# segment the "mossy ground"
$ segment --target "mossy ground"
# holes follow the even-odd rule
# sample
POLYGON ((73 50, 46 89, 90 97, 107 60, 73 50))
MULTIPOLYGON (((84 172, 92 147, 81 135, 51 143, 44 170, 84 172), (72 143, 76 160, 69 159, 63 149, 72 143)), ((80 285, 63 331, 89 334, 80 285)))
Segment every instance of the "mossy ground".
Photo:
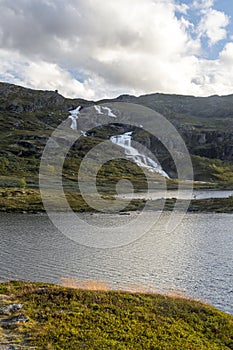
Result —
MULTIPOLYGON (((38 189, 26 188, 0 188, 0 211, 5 212, 33 212, 31 213, 45 211, 41 198, 40 192, 38 189)), ((198 200, 192 200, 187 211, 194 212, 204 212, 227 213, 233 213, 233 196, 226 198, 214 198, 198 200)), ((94 211, 94 209, 89 206, 78 191, 72 190, 66 190, 65 193, 68 203, 75 212, 94 211)), ((174 197, 165 201, 162 199, 147 201, 147 209, 152 210, 161 210, 162 207, 166 211, 173 210, 176 200, 174 197)), ((47 191, 47 205, 50 205, 51 210, 63 211, 67 209, 63 204, 60 193, 55 191, 47 191)), ((123 211, 131 211, 140 210, 144 208, 146 200, 142 199, 133 199, 124 207, 125 200, 121 199, 123 211)), ((110 202, 108 203, 114 202, 114 197, 108 192, 103 192, 101 197, 110 202)), ((176 209, 179 210, 179 207, 182 211, 186 200, 180 200, 176 209)), ((97 205, 98 199, 96 200, 93 196, 92 200, 97 205)))
POLYGON ((8 282, 0 284, 0 293, 10 296, 6 303, 18 302, 24 304, 23 313, 29 318, 29 322, 22 324, 14 331, 25 346, 32 346, 36 349, 75 349, 117 349, 128 350, 132 349, 145 350, 149 349, 164 350, 185 350, 189 349, 198 350, 216 350, 233 349, 233 317, 202 303, 181 298, 158 295, 111 291, 93 291, 67 288, 43 283, 8 282))

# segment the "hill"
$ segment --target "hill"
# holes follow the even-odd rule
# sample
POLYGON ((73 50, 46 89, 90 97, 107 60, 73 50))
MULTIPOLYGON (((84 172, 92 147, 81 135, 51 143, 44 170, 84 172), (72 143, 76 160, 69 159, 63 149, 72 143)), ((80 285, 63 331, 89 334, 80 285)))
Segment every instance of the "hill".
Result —
MULTIPOLYGON (((18 186, 20 178, 26 177, 27 184, 34 186, 38 183, 38 171, 40 158, 47 140, 51 133, 59 124, 67 119, 69 110, 81 105, 85 107, 93 105, 94 102, 81 99, 66 99, 56 91, 45 91, 29 89, 5 83, 0 83, 0 122, 1 126, 0 135, 0 186, 18 186)), ((138 97, 123 95, 115 99, 95 102, 97 104, 104 102, 129 102, 143 105, 161 113, 173 123, 184 139, 191 154, 194 168, 195 180, 217 182, 225 186, 233 186, 232 170, 233 166, 233 95, 225 96, 197 97, 189 96, 158 94, 151 94, 138 97)), ((132 129, 127 125, 119 123, 112 123, 110 128, 96 128, 90 132, 89 137, 82 137, 79 142, 68 155, 64 169, 64 177, 72 180, 72 175, 79 165, 86 152, 101 141, 108 138, 112 135, 126 132, 132 129)), ((133 138, 141 143, 155 153, 165 171, 172 177, 176 177, 176 170, 171 158, 162 145, 153 136, 149 135, 139 128, 133 128, 133 138)), ((130 179, 142 173, 131 164, 127 164, 120 168, 113 180, 123 176, 130 179)), ((101 181, 103 182, 105 177, 113 174, 118 164, 114 163, 102 173, 101 181)))
POLYGON ((222 350, 233 349, 233 320, 232 316, 219 311, 212 307, 196 301, 187 300, 180 297, 169 297, 156 294, 134 293, 114 291, 86 290, 67 288, 44 283, 9 282, 0 284, 1 303, 0 308, 0 337, 2 345, 19 347, 30 349, 94 349, 119 349, 123 350, 138 349, 179 350, 183 349, 196 350, 222 350))

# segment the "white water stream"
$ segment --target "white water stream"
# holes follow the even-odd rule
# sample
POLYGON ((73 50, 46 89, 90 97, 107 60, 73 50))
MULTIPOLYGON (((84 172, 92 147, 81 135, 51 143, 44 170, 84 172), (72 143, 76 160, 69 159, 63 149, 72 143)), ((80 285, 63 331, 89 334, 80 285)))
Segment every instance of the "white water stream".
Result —
MULTIPOLYGON (((140 152, 135 148, 131 146, 132 140, 132 132, 127 132, 121 135, 117 135, 110 137, 110 141, 124 148, 127 158, 132 160, 138 165, 152 172, 155 172, 169 179, 169 176, 162 168, 158 163, 151 158, 140 152)), ((77 131, 77 123, 78 117, 81 107, 79 105, 76 109, 69 111, 70 115, 69 115, 68 119, 71 119, 71 123, 70 128, 77 131)), ((116 116, 109 107, 95 106, 94 107, 98 115, 104 114, 103 111, 107 111, 107 114, 109 117, 116 118, 116 116)), ((81 131, 83 136, 87 136, 87 134, 81 131)))
POLYGON ((140 166, 148 169, 149 171, 156 172, 163 176, 167 178, 169 178, 169 176, 162 168, 159 164, 149 157, 142 153, 141 153, 135 148, 131 146, 132 138, 132 132, 128 132, 121 135, 118 135, 110 137, 110 141, 124 148, 126 156, 140 166))
POLYGON ((69 115, 68 119, 71 119, 71 123, 70 128, 74 130, 77 130, 77 121, 79 112, 81 108, 81 106, 78 106, 76 109, 72 110, 69 111, 70 115, 69 115))

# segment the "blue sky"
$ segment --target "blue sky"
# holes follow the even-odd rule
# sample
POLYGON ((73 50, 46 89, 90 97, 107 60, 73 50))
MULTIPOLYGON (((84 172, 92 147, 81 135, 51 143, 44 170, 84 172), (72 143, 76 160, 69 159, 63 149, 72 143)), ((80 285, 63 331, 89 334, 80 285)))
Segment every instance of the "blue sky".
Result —
MULTIPOLYGON (((217 0, 213 2, 213 9, 223 13, 227 16, 229 21, 226 27, 226 37, 220 40, 213 45, 209 45, 208 41, 208 37, 205 36, 201 38, 201 42, 203 50, 200 55, 206 58, 211 59, 217 59, 219 54, 224 47, 227 42, 231 41, 231 36, 233 36, 233 24, 232 20, 233 12, 233 1, 229 0, 217 0)), ((182 2, 180 0, 179 3, 188 4, 189 8, 185 17, 189 19, 191 23, 195 24, 195 29, 197 28, 199 23, 203 17, 203 12, 198 9, 192 7, 193 1, 187 0, 182 2)), ((182 16, 183 15, 177 12, 177 17, 182 16)), ((196 32, 190 34, 195 38, 196 32)), ((201 1, 198 2, 201 3, 201 1)))
POLYGON ((222 11, 228 15, 229 17, 229 24, 227 27, 227 36, 225 40, 223 40, 213 47, 210 51, 210 58, 216 58, 219 52, 224 46, 228 41, 232 41, 231 36, 233 36, 233 1, 231 0, 219 0, 215 2, 215 6, 214 6, 218 11, 222 11))
POLYGON ((186 94, 205 96, 215 94, 224 95, 233 93, 233 0, 109 0, 105 2, 101 0, 0 0, 0 10, 3 15, 0 24, 0 80, 36 89, 59 90, 64 96, 94 99, 117 96, 123 93, 138 95, 155 92, 186 94))

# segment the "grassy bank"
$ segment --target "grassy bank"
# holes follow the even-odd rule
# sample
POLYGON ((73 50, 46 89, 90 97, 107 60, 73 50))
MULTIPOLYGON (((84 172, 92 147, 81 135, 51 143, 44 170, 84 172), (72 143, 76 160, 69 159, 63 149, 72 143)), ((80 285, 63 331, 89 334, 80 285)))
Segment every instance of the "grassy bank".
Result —
MULTIPOLYGON (((38 189, 20 188, 0 188, 0 211, 5 212, 43 212, 44 209, 39 190, 38 189)), ((198 200, 192 200, 187 211, 194 212, 204 212, 227 213, 233 213, 233 196, 226 198, 214 198, 198 200)), ((70 190, 65 192, 67 200, 74 211, 79 212, 93 211, 78 192, 73 190, 70 190)), ((60 193, 53 191, 47 193, 48 204, 49 202, 51 209, 55 208, 62 211, 65 210, 60 193)), ((121 211, 130 211, 141 210, 145 204, 145 200, 141 199, 134 199, 121 211)), ((147 202, 148 210, 161 210, 163 200, 152 200, 147 202)), ((173 209, 177 199, 167 199, 164 206, 164 210, 169 211, 173 210, 173 209)), ((102 198, 110 202, 114 202, 114 198, 109 193, 103 193, 102 198)), ((177 206, 177 210, 184 208, 185 200, 179 201, 179 205, 177 206)), ((124 199, 121 199, 122 207, 124 207, 124 199)))
MULTIPOLYGON (((157 295, 111 291, 95 291, 74 289, 41 283, 10 282, 0 284, 0 304, 22 303, 23 307, 20 312, 29 321, 21 322, 10 330, 3 326, 0 334, 1 344, 9 344, 10 334, 15 346, 24 346, 28 349, 94 349, 115 349, 128 350, 132 349, 181 350, 191 349, 196 350, 216 350, 233 349, 233 317, 202 303, 181 298, 157 295)), ((2 319, 13 316, 0 315, 2 319)))

